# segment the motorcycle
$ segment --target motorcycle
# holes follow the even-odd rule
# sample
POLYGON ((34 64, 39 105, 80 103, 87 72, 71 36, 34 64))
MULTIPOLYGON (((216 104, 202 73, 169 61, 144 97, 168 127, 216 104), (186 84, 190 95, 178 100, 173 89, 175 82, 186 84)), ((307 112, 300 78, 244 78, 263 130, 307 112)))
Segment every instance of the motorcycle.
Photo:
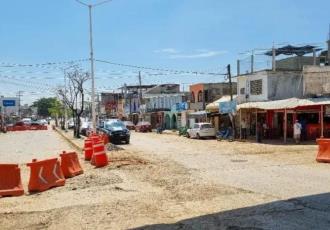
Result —
POLYGON ((234 140, 232 129, 233 128, 229 127, 228 128, 221 130, 216 133, 216 137, 217 141, 225 140, 232 141, 234 140))

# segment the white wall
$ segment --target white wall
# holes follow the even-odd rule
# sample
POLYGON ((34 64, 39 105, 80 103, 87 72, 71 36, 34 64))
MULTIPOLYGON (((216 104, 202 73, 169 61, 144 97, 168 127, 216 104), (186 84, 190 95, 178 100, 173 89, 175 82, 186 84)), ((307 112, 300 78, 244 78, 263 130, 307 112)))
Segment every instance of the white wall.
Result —
POLYGON ((264 101, 268 100, 268 80, 267 73, 266 71, 262 71, 253 74, 245 75, 238 77, 237 83, 238 99, 238 103, 242 103, 252 101, 264 101), (251 95, 250 92, 250 82, 254 80, 258 80, 261 79, 262 81, 262 94, 258 95, 251 95), (241 88, 245 88, 245 95, 240 95, 240 90, 241 88), (247 99, 246 95, 248 95, 247 99))

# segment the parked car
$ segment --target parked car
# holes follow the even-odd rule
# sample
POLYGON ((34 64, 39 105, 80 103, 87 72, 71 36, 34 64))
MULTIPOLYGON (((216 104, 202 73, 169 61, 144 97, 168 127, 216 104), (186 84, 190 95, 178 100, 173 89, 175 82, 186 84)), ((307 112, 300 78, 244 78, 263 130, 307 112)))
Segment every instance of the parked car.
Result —
POLYGON ((129 121, 124 121, 124 123, 127 129, 131 130, 135 130, 135 126, 133 122, 129 121))
POLYGON ((195 124, 194 124, 193 128, 187 130, 187 137, 190 138, 196 138, 198 139, 208 137, 212 137, 214 138, 216 134, 215 128, 213 127, 211 123, 197 123, 195 124))
POLYGON ((27 125, 31 124, 32 120, 31 118, 24 118, 20 121, 27 125))
POLYGON ((123 122, 119 120, 115 121, 109 121, 105 122, 103 128, 99 128, 99 132, 101 132, 107 134, 111 143, 116 144, 118 144, 124 142, 127 144, 131 143, 130 142, 130 131, 128 130, 123 122))
POLYGON ((84 121, 81 124, 80 129, 80 133, 85 136, 88 136, 91 131, 92 133, 93 128, 93 124, 92 122, 84 121))
POLYGON ((73 129, 75 125, 74 122, 74 121, 72 118, 67 121, 67 125, 69 129, 73 129))
POLYGON ((138 132, 152 132, 152 127, 150 123, 145 121, 140 121, 142 122, 138 122, 138 123, 135 127, 135 131, 138 132))
POLYGON ((36 121, 30 121, 32 122, 28 125, 34 126, 37 126, 44 125, 38 120, 36 121))
POLYGON ((45 119, 40 119, 38 122, 42 125, 47 125, 48 123, 49 122, 45 119))

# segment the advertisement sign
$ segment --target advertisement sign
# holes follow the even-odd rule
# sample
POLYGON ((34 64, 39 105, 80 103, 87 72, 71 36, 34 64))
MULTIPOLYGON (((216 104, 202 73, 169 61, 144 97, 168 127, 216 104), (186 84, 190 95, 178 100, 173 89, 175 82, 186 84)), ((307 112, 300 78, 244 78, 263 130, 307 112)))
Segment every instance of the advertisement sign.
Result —
POLYGON ((182 103, 177 103, 172 106, 171 111, 180 112, 188 109, 188 103, 186 102, 180 102, 182 103))
POLYGON ((3 100, 3 105, 4 107, 8 107, 15 106, 16 105, 16 101, 14 100, 3 100))
POLYGON ((219 111, 221 114, 225 114, 230 113, 234 114, 236 111, 237 102, 235 101, 229 101, 227 102, 220 102, 219 105, 219 111))

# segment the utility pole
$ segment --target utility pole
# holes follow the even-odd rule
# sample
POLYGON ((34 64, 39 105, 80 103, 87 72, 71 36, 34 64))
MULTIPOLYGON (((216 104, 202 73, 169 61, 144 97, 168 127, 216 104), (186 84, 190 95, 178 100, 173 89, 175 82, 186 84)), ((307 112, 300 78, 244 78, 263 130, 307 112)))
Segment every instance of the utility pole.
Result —
POLYGON ((18 100, 18 115, 21 120, 21 96, 23 96, 23 91, 21 91, 19 90, 17 94, 18 100))
POLYGON ((87 7, 88 7, 89 11, 89 30, 90 50, 90 55, 91 69, 92 91, 91 99, 92 101, 92 118, 93 128, 93 132, 96 132, 96 114, 95 95, 95 86, 94 67, 94 61, 93 42, 93 37, 92 18, 92 8, 106 3, 111 1, 112 0, 107 0, 97 3, 93 5, 89 4, 87 4, 79 0, 76 0, 78 3, 87 7))
POLYGON ((328 48, 327 57, 328 65, 330 65, 330 23, 329 26, 329 35, 327 43, 328 44, 328 48))
POLYGON ((252 50, 251 55, 251 74, 253 74, 254 70, 254 50, 252 50))
POLYGON ((231 67, 229 63, 227 66, 227 73, 229 81, 230 93, 230 97, 231 101, 233 101, 233 97, 232 86, 231 71, 231 67))
POLYGON ((143 114, 141 109, 142 97, 142 87, 141 89, 142 85, 141 72, 140 70, 139 73, 138 77, 139 83, 139 106, 140 114, 143 121, 143 114))
POLYGON ((141 72, 140 70, 139 73, 138 77, 139 83, 139 99, 141 103, 142 95, 142 88, 141 90, 142 85, 141 72))
POLYGON ((275 46, 273 43, 272 52, 272 71, 274 71, 275 73, 276 69, 276 51, 275 46))
MULTIPOLYGON (((230 93, 230 100, 232 104, 233 101, 233 95, 232 86, 231 71, 231 67, 229 63, 227 66, 227 73, 229 81, 230 93)), ((233 134, 233 138, 235 138, 235 121, 234 114, 231 115, 232 121, 232 126, 233 134)))

